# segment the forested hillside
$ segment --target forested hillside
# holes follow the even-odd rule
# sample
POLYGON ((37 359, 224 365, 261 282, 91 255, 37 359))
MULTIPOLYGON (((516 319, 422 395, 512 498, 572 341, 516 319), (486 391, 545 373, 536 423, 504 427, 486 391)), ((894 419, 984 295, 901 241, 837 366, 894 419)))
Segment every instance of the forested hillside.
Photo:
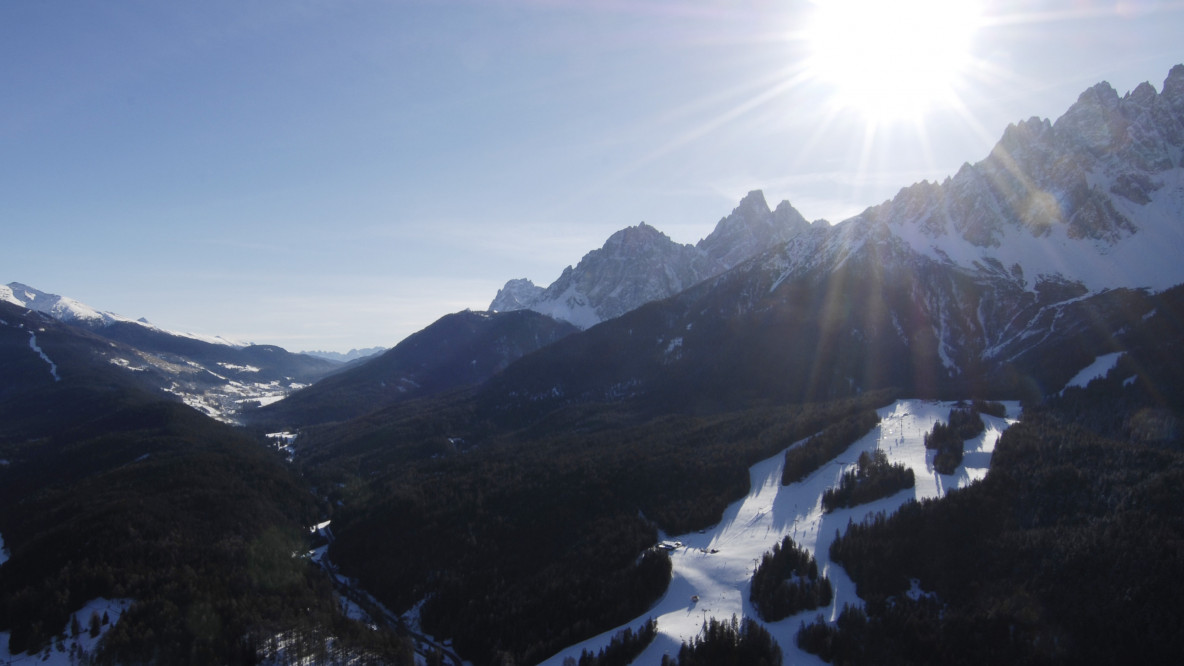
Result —
POLYGON ((343 569, 394 609, 405 609, 426 598, 421 611, 425 630, 453 638, 460 653, 482 663, 539 661, 561 648, 639 615, 665 591, 670 564, 658 553, 638 557, 658 541, 658 528, 675 534, 717 523, 726 505, 748 492, 748 466, 834 421, 891 401, 891 393, 879 393, 832 403, 754 409, 703 416, 630 414, 618 405, 585 405, 561 410, 521 430, 493 435, 486 417, 456 412, 414 413, 405 406, 401 418, 384 426, 382 440, 358 436, 345 449, 334 439, 309 439, 310 474, 319 487, 344 486, 334 497, 343 501, 333 516, 337 540, 329 553, 343 569), (389 441, 389 445, 354 448, 357 442, 389 441), (434 431, 427 424, 450 423, 448 431, 434 431))
POLYGON ((13 654, 50 650, 81 606, 96 598, 129 599, 133 603, 91 656, 101 663, 255 663, 272 635, 285 630, 311 638, 300 649, 323 649, 328 636, 365 654, 382 655, 394 664, 411 658, 406 645, 395 636, 375 633, 341 616, 329 577, 300 555, 307 550, 308 526, 317 521, 323 509, 282 457, 257 440, 180 404, 141 390, 115 366, 88 362, 97 343, 93 336, 30 315, 8 312, 0 329, 0 361, 10 382, 0 393, 0 530, 11 557, 0 566, 0 631, 10 632, 7 647, 13 654), (44 358, 30 350, 30 329, 44 358))

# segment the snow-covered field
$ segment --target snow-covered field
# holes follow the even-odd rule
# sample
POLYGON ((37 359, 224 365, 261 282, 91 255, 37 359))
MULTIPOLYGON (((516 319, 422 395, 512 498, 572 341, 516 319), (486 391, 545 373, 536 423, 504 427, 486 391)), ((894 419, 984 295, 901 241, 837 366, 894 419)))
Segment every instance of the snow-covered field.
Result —
POLYGON ((75 635, 70 623, 63 627, 58 637, 38 653, 33 655, 24 653, 13 655, 8 651, 10 632, 0 632, 0 663, 7 665, 18 665, 69 666, 80 663, 86 663, 85 658, 93 654, 98 643, 117 622, 124 611, 132 605, 133 601, 129 599, 114 599, 97 598, 90 601, 72 615, 78 620, 79 630, 75 635), (90 633, 90 624, 92 614, 99 618, 98 633, 93 638, 90 633), (106 614, 108 622, 104 625, 101 618, 106 614))
POLYGON ((269 405, 285 398, 291 392, 307 385, 289 380, 283 382, 276 380, 266 382, 243 382, 214 375, 225 382, 212 386, 203 386, 197 387, 175 382, 166 390, 180 397, 184 403, 217 420, 230 423, 236 423, 236 416, 246 403, 257 403, 261 406, 269 405))
POLYGON ((964 462, 952 475, 937 474, 932 467, 933 453, 925 450, 922 438, 938 420, 947 420, 953 403, 903 399, 879 411, 881 423, 832 462, 801 481, 784 487, 780 483, 784 457, 782 452, 750 468, 750 495, 728 507, 720 524, 702 532, 664 538, 684 544, 672 552, 673 576, 666 595, 648 612, 625 625, 568 648, 542 662, 549 666, 560 666, 566 657, 578 657, 583 649, 595 652, 607 645, 612 636, 629 625, 636 630, 651 617, 657 619, 659 635, 634 663, 640 666, 659 665, 663 654, 676 654, 682 643, 696 637, 707 618, 758 617, 748 598, 752 573, 760 557, 787 534, 814 554, 821 572, 830 577, 835 593, 831 607, 801 613, 775 623, 763 623, 781 646, 788 664, 823 664, 819 658, 796 649, 794 637, 802 621, 810 621, 819 613, 832 622, 845 604, 862 604, 843 568, 829 561, 828 551, 837 531, 844 531, 849 520, 859 521, 876 512, 893 512, 908 500, 936 497, 985 477, 997 438, 1019 416, 1019 403, 1007 403, 1008 419, 983 416, 986 432, 966 442, 964 462), (826 489, 837 485, 841 474, 855 462, 861 452, 882 448, 893 463, 901 462, 914 470, 917 486, 876 502, 823 514, 820 498, 826 489))
POLYGON ((1114 368, 1123 354, 1123 352, 1116 352, 1103 355, 1098 357, 1089 365, 1080 371, 1072 378, 1069 381, 1061 392, 1063 394, 1065 389, 1072 387, 1085 388, 1092 380, 1104 377, 1114 368))

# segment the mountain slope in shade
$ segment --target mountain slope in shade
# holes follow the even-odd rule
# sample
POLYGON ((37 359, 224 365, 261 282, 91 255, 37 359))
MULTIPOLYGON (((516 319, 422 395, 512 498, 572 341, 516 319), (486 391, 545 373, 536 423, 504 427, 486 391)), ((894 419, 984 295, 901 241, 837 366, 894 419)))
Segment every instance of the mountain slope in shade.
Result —
POLYGON ((0 653, 22 663, 134 663, 256 663, 253 636, 270 637, 278 628, 341 632, 341 607, 328 579, 291 554, 305 547, 300 535, 319 517, 315 499, 293 469, 255 438, 161 396, 146 372, 133 373, 109 363, 107 354, 135 353, 129 347, 32 310, 0 301, 0 528, 7 557, 0 560, 0 653), (77 641, 70 620, 88 625, 87 601, 100 597, 127 599, 131 607, 108 628, 88 656, 65 650, 77 641))
POLYGON ((264 422, 286 427, 302 426, 357 417, 371 411, 400 402, 479 384, 520 358, 577 331, 574 326, 531 311, 495 313, 465 311, 443 317, 384 353, 322 380, 254 413, 245 413, 243 417, 254 422, 264 422))
POLYGON ((644 223, 615 232, 601 248, 588 253, 575 268, 569 266, 554 283, 544 289, 525 279, 510 280, 499 292, 489 307, 493 311, 533 310, 586 328, 634 309, 643 304, 671 296, 705 279, 717 275, 760 252, 788 240, 811 225, 787 202, 782 202, 775 211, 770 210, 761 191, 752 191, 730 215, 720 220, 712 234, 695 246, 678 244, 653 227, 644 223))

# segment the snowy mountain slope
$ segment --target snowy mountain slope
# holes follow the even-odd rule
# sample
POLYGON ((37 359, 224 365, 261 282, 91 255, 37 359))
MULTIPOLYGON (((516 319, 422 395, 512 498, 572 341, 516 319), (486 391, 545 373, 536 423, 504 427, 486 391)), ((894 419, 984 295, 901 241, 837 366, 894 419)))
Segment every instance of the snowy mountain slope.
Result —
POLYGON ((559 666, 568 658, 578 658, 584 649, 594 653, 604 648, 616 633, 629 626, 635 630, 652 617, 658 621, 658 637, 633 663, 640 666, 660 664, 664 654, 676 654, 681 645, 698 635, 706 618, 749 617, 764 624, 780 645, 790 664, 825 663, 796 648, 794 638, 801 622, 811 620, 820 613, 833 622, 845 604, 863 605, 842 567, 830 562, 828 550, 836 532, 844 530, 849 520, 858 522, 878 512, 893 512, 907 501, 938 497, 986 476, 996 440, 1019 415, 1018 403, 1008 404, 1008 419, 983 416, 987 430, 967 443, 965 461, 950 476, 937 473, 933 467, 934 452, 925 450, 923 438, 938 420, 947 420, 953 404, 916 400, 901 400, 878 411, 882 422, 828 465, 799 482, 781 486, 783 452, 752 466, 749 496, 729 506, 719 524, 702 532, 669 537, 683 545, 672 552, 673 577, 665 596, 643 616, 566 649, 543 661, 541 666, 559 666), (762 622, 748 599, 754 563, 786 535, 811 552, 818 563, 820 573, 829 577, 836 593, 830 607, 805 611, 773 623, 762 622), (821 504, 822 492, 837 485, 842 474, 853 465, 861 451, 884 450, 890 461, 913 469, 917 486, 878 501, 824 514, 821 504))
POLYGON ((695 246, 677 244, 664 234, 644 223, 615 232, 601 248, 588 253, 575 268, 569 266, 554 283, 544 289, 525 279, 510 280, 499 292, 489 307, 495 311, 530 309, 584 328, 621 315, 646 303, 666 298, 793 237, 811 225, 785 201, 771 212, 760 190, 748 194, 731 214, 721 219, 712 234, 695 246))
MULTIPOLYGON (((230 421, 246 405, 277 400, 335 370, 338 363, 294 354, 275 346, 237 345, 220 338, 213 342, 198 336, 171 333, 145 323, 98 310, 72 299, 49 294, 15 282, 0 292, 0 312, 12 313, 0 318, 0 326, 25 333, 14 354, 40 355, 45 373, 59 379, 56 356, 43 340, 59 339, 78 352, 70 359, 73 369, 60 375, 68 380, 70 374, 92 374, 83 366, 94 365, 116 369, 128 382, 142 388, 169 393, 209 416, 230 421)), ((6 389, 23 390, 18 376, 9 373, 0 394, 6 389)))
POLYGON ((513 281, 500 291, 491 306, 491 310, 529 309, 584 328, 620 315, 642 303, 663 298, 686 288, 719 270, 718 264, 690 246, 677 244, 650 225, 642 224, 613 233, 602 248, 588 253, 575 268, 569 266, 553 284, 540 292, 529 282, 513 281))
POLYGON ((63 322, 94 327, 101 327, 119 323, 138 325, 173 336, 189 338, 212 344, 219 344, 237 347, 244 347, 250 344, 221 337, 164 330, 157 327, 142 319, 136 320, 113 313, 99 310, 71 298, 45 292, 18 282, 13 282, 5 286, 0 284, 0 300, 43 313, 63 322))
POLYGON ((890 202, 869 210, 848 223, 864 231, 883 225, 920 255, 972 272, 1002 266, 1029 290, 1044 277, 1083 284, 1090 292, 1121 287, 1160 290, 1184 282, 1184 263, 1177 259, 1184 242, 1184 64, 1172 68, 1159 94, 1148 82, 1121 97, 1105 82, 1084 92, 1076 103, 1054 123, 1034 118, 1010 127, 985 161, 966 166, 939 186, 924 182, 905 189, 890 202))

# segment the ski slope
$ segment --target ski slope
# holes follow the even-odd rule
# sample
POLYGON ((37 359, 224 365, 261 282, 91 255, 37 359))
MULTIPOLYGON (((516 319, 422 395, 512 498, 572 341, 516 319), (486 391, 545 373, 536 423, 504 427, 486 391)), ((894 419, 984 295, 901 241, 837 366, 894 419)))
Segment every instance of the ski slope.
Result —
POLYGON ((1007 403, 1008 419, 983 416, 986 431, 966 443, 963 463, 951 476, 935 473, 932 463, 934 452, 924 449, 923 438, 938 420, 946 421, 955 403, 903 399, 878 411, 882 422, 835 459, 800 482, 781 487, 780 481, 784 460, 783 451, 751 467, 749 496, 728 506, 720 523, 704 532, 662 537, 683 544, 672 552, 673 575, 666 594, 648 612, 626 624, 568 648, 541 662, 546 666, 561 666, 566 657, 578 658, 584 649, 595 653, 607 645, 614 634, 629 626, 637 630, 651 617, 657 619, 659 636, 633 663, 638 666, 658 666, 664 654, 676 655, 682 643, 695 637, 708 618, 729 619, 733 616, 759 619, 748 598, 753 571, 761 556, 787 535, 814 554, 821 572, 829 577, 836 595, 828 608, 804 612, 775 623, 763 623, 780 645, 789 664, 823 664, 819 658, 796 649, 794 637, 801 623, 821 614, 832 622, 845 604, 862 604, 843 568, 829 561, 828 549, 836 534, 845 530, 849 520, 859 521, 879 511, 893 512, 908 500, 937 497, 985 477, 998 436, 1020 415, 1018 403, 1007 403), (854 465, 861 452, 882 448, 892 463, 902 463, 915 470, 916 486, 875 502, 824 514, 820 503, 824 490, 837 485, 843 472, 854 465))

